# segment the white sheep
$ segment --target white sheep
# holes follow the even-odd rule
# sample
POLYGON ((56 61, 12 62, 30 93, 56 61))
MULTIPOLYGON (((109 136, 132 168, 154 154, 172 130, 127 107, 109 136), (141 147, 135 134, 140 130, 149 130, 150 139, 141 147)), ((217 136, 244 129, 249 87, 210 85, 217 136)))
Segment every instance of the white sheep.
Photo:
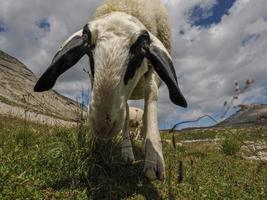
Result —
POLYGON ((106 0, 96 11, 94 19, 84 26, 83 29, 74 34, 64 43, 55 56, 50 66, 38 81, 34 89, 35 91, 40 92, 51 89, 59 76, 75 64, 86 54, 89 56, 92 77, 91 82, 93 88, 91 101, 89 107, 89 122, 93 133, 99 138, 105 139, 113 137, 122 131, 123 136, 122 149, 122 155, 126 161, 134 161, 134 155, 132 150, 132 146, 129 134, 129 107, 127 103, 128 99, 144 99, 144 113, 143 122, 145 159, 144 172, 147 177, 151 179, 164 179, 165 173, 165 166, 162 151, 162 145, 157 122, 157 111, 158 89, 162 80, 167 84, 171 101, 175 104, 184 107, 188 106, 186 101, 179 89, 176 75, 170 54, 171 50, 170 37, 170 28, 166 11, 164 7, 159 0, 106 0))
POLYGON ((144 111, 142 109, 134 107, 130 107, 129 110, 129 126, 130 128, 134 128, 134 130, 131 134, 135 139, 139 139, 142 134, 143 124, 143 115, 144 111))

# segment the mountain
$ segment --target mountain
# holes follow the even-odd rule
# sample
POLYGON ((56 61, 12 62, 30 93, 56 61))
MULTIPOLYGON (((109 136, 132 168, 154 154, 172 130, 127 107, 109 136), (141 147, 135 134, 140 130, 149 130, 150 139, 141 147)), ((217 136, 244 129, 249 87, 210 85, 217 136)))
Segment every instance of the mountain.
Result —
POLYGON ((79 117, 82 110, 86 112, 84 107, 83 108, 74 101, 57 93, 56 91, 51 90, 47 92, 41 93, 36 93, 32 90, 37 80, 33 72, 28 69, 25 65, 15 58, 7 54, 0 50, 0 115, 8 115, 15 117, 26 119, 32 121, 50 124, 50 125, 61 124, 69 124, 75 122, 79 117))
POLYGON ((222 122, 217 125, 218 126, 241 126, 258 125, 256 124, 263 125, 267 125, 267 105, 265 104, 248 104, 244 105, 239 105, 239 110, 234 114, 222 122))

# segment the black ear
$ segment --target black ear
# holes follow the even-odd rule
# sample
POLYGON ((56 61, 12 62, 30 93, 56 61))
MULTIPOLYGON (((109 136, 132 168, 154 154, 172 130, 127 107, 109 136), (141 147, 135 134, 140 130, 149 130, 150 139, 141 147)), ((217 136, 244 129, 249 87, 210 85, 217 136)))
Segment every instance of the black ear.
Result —
POLYGON ((169 96, 172 102, 177 105, 184 107, 187 107, 187 103, 184 97, 179 88, 174 66, 172 61, 165 51, 163 50, 159 47, 152 44, 149 48, 146 54, 146 58, 148 59, 153 66, 155 70, 160 77, 166 84, 169 90, 169 96))
POLYGON ((83 30, 78 32, 72 36, 62 48, 58 51, 53 59, 51 64, 38 81, 35 86, 34 89, 35 92, 41 92, 46 91, 50 89, 54 86, 56 81, 58 77, 73 66, 87 53, 88 47, 88 43, 90 40, 90 36, 91 38, 90 32, 88 28, 88 26, 85 26, 83 30))

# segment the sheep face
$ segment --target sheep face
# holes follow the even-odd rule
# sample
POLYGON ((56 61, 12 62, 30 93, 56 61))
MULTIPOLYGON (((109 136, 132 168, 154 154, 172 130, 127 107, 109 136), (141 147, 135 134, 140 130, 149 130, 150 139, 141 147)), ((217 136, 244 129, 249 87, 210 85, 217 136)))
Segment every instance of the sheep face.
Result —
POLYGON ((133 47, 145 28, 141 25, 132 20, 133 18, 122 13, 115 13, 91 22, 88 25, 88 29, 90 29, 92 34, 91 42, 94 47, 91 51, 91 70, 93 74, 92 97, 89 109, 89 121, 95 135, 100 138, 109 138, 119 133, 123 126, 126 116, 126 102, 130 97, 133 90, 140 79, 147 69, 145 63, 143 63, 143 57, 139 62, 140 67, 129 81, 126 82, 125 77, 127 69, 137 66, 131 66, 131 62, 134 52, 133 47))

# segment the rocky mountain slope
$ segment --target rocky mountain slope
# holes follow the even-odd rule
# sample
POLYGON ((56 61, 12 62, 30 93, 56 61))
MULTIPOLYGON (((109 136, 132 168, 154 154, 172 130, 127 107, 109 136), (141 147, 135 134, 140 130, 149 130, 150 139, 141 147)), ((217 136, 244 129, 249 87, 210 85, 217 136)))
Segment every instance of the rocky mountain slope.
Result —
POLYGON ((63 96, 52 90, 44 93, 37 93, 33 92, 33 88, 37 80, 34 74, 22 63, 13 57, 1 51, 0 52, 0 114, 5 115, 10 115, 14 117, 25 118, 29 118, 29 120, 39 122, 51 124, 62 124, 73 122, 78 119, 79 108, 76 103, 72 100, 63 96))
POLYGON ((259 124, 262 125, 267 125, 267 105, 263 104, 250 104, 246 105, 241 105, 237 106, 241 109, 234 114, 222 122, 217 125, 219 126, 246 126, 259 124))

